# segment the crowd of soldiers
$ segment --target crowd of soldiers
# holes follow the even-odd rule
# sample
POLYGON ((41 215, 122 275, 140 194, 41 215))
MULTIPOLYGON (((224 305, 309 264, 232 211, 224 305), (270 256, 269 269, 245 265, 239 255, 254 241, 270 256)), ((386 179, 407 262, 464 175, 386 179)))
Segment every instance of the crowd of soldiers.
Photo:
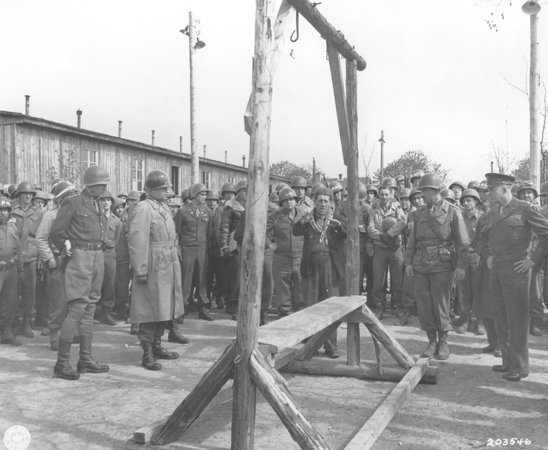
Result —
MULTIPOLYGON (((176 359, 179 355, 162 347, 161 340, 167 328, 169 342, 187 345, 190 341, 178 331, 186 315, 194 309, 199 320, 212 321, 211 308, 223 309, 236 321, 238 308, 240 257, 245 221, 247 182, 225 183, 219 193, 198 182, 176 197, 165 172, 153 171, 146 176, 145 191, 113 194, 107 190, 110 175, 98 165, 85 170, 81 192, 66 180, 55 180, 48 195, 27 182, 10 186, 0 197, 0 327, 2 344, 21 345, 18 335, 33 338, 31 317, 35 310, 34 327, 44 326, 42 334, 50 337, 50 348, 58 354, 53 374, 68 380, 78 379, 81 373, 102 373, 110 369, 92 358, 93 320, 114 326, 119 320, 131 324, 130 333, 137 335, 143 349, 142 364, 149 371, 162 369, 158 359, 176 359), (79 343, 79 357, 75 371, 69 363, 71 344, 79 343)), ((542 210, 535 204, 538 194, 532 182, 516 183, 511 176, 489 173, 484 182, 453 182, 446 189, 438 175, 415 171, 409 180, 402 176, 384 179, 380 185, 359 183, 360 290, 367 294, 367 303, 380 321, 391 311, 400 326, 409 325, 417 315, 420 327, 427 335, 428 343, 422 357, 449 359, 448 332, 486 334, 487 344, 481 351, 502 357, 502 363, 492 367, 508 381, 518 381, 528 375, 528 333, 542 336, 544 305, 548 298, 548 289, 544 289, 544 274, 548 252, 548 201, 542 210)), ((260 325, 268 324, 270 313, 284 317, 335 295, 346 296, 346 246, 349 209, 346 192, 339 181, 309 185, 305 178, 296 176, 290 184, 279 183, 269 196, 261 302, 260 325)), ((325 356, 338 358, 336 330, 324 344, 325 356)), ((539 190, 543 203, 548 197, 548 182, 539 190)))

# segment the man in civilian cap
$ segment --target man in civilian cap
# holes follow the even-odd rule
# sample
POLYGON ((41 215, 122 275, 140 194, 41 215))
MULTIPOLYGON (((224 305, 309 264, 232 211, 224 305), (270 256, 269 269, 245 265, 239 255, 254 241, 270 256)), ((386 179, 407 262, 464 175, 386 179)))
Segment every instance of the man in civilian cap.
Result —
POLYGON ((487 243, 492 254, 487 261, 491 271, 491 284, 503 361, 502 364, 493 366, 493 370, 504 374, 503 378, 508 381, 519 381, 529 375, 529 361, 528 348, 530 280, 531 269, 542 262, 548 248, 548 221, 528 203, 513 198, 511 190, 512 184, 515 180, 512 176, 494 173, 486 174, 490 198, 495 205, 490 214, 488 222, 480 231, 480 245, 487 243), (528 253, 534 232, 538 237, 538 245, 529 258, 528 253))

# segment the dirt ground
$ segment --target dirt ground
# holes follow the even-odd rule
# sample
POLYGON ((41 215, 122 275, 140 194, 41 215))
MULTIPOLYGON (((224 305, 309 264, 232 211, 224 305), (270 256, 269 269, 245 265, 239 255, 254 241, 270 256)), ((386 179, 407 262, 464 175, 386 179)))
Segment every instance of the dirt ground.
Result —
MULTIPOLYGON (((180 352, 179 360, 162 361, 163 370, 148 372, 140 366, 141 351, 136 337, 129 334, 129 325, 95 325, 94 355, 99 361, 110 365, 110 372, 103 374, 84 374, 78 381, 66 381, 51 377, 56 354, 48 349, 49 338, 40 336, 38 331, 32 339, 22 338, 22 347, 0 346, 0 438, 12 425, 24 425, 32 435, 29 449, 138 449, 145 446, 132 442, 133 431, 171 413, 226 347, 235 333, 236 323, 223 313, 213 310, 214 322, 197 321, 195 312, 188 315, 182 330, 192 341, 190 345, 164 344, 169 350, 180 352)), ((377 441, 373 449, 462 449, 502 447, 503 439, 509 439, 506 447, 548 450, 548 337, 530 337, 531 376, 518 383, 508 383, 490 368, 501 360, 480 352, 486 341, 484 336, 450 334, 451 359, 439 363, 440 372, 437 385, 419 384, 377 441), (510 445, 511 438, 530 440, 530 444, 510 445), (493 445, 499 438, 501 445, 493 445)), ((342 449, 393 388, 395 383, 285 374, 291 391, 305 411, 307 417, 325 437, 333 450, 342 449)), ((187 442, 200 443, 215 447, 230 448, 231 401, 205 412, 181 439, 187 442)), ((259 394, 255 435, 255 449, 298 449, 275 413, 259 394)), ((410 327, 394 327, 395 317, 389 316, 382 321, 409 353, 418 356, 426 344, 424 333, 419 330, 417 318, 410 327)), ((374 349, 367 331, 362 327, 362 360, 374 361, 374 349)), ((340 363, 345 364, 346 329, 343 325, 339 331, 340 363)), ((72 346, 72 363, 76 365, 77 349, 72 346)), ((390 355, 383 351, 386 364, 392 364, 390 355)), ((6 448, 1 439, 0 448, 6 448)))

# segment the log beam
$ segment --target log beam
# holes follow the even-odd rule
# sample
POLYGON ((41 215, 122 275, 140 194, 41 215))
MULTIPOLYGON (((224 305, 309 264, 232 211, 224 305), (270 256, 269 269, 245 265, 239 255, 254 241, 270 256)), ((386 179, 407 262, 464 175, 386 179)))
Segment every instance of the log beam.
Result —
POLYGON ((373 337, 377 339, 394 358, 399 365, 405 369, 411 368, 415 363, 415 361, 403 347, 399 344, 397 340, 390 335, 382 323, 373 315, 372 316, 376 319, 376 323, 369 324, 367 323, 364 324, 370 332, 373 337))
POLYGON ((325 40, 335 47, 340 54, 346 59, 351 61, 354 60, 357 62, 357 69, 362 72, 366 67, 366 62, 346 40, 341 32, 337 31, 309 0, 288 0, 291 5, 316 29, 325 40))

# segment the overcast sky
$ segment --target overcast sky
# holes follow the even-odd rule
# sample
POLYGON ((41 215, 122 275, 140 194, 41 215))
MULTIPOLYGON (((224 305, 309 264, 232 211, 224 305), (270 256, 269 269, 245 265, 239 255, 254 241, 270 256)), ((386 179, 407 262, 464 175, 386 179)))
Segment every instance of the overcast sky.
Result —
MULTIPOLYGON (((24 94, 31 95, 31 115, 75 126, 77 108, 83 111, 82 128, 117 135, 118 120, 123 120, 123 137, 150 144, 151 130, 156 130, 155 145, 179 150, 179 136, 183 135, 185 152, 190 152, 188 38, 178 31, 188 24, 188 12, 192 10, 206 48, 198 51, 196 65, 198 144, 200 155, 205 144, 208 158, 223 160, 226 149, 230 163, 239 164, 249 149, 249 139, 243 128, 243 115, 250 92, 254 31, 255 2, 248 0, 154 1, 130 0, 0 0, 0 109, 24 113, 24 94)), ((470 0, 435 1, 417 0, 323 0, 318 8, 368 62, 368 68, 358 74, 359 148, 367 162, 373 152, 371 167, 375 171, 380 165, 379 131, 385 130, 385 165, 408 150, 421 149, 450 170, 449 178, 462 180, 481 179, 490 167, 492 141, 519 159, 529 153, 528 99, 504 79, 524 89, 529 59, 529 18, 521 10, 521 2, 503 1, 504 20, 497 20, 498 32, 491 31, 485 21, 492 9, 490 3, 470 0)), ((301 16, 299 41, 287 44, 274 81, 274 88, 270 163, 285 159, 300 164, 312 162, 312 157, 328 176, 347 175, 341 152, 328 62, 325 56, 325 41, 301 16)), ((542 0, 539 37, 548 36, 548 5, 542 0)), ((541 73, 548 73, 548 42, 540 42, 541 73)), ((360 175, 365 175, 364 163, 360 160, 360 175)))

